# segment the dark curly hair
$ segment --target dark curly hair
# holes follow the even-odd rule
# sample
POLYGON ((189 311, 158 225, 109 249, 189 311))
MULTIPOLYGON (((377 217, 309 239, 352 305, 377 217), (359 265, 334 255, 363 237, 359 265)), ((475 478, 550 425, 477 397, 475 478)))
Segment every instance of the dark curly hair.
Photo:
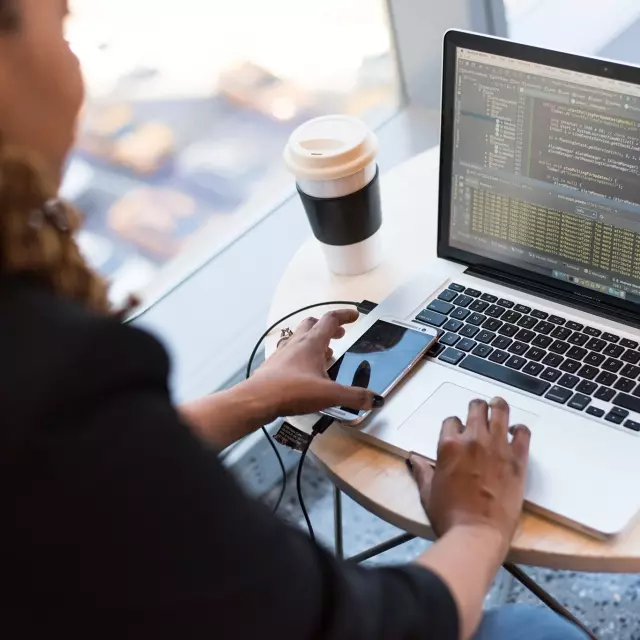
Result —
POLYGON ((0 30, 7 31, 15 30, 17 28, 19 21, 19 16, 17 4, 15 0, 0 0, 0 30))

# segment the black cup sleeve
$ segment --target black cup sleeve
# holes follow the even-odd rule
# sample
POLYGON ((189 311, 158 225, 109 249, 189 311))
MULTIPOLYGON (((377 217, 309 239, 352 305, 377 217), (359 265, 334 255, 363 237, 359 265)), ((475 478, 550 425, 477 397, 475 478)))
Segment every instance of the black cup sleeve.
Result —
POLYGON ((336 198, 323 199, 307 195, 298 186, 298 191, 315 236, 322 243, 335 246, 345 246, 361 242, 373 236, 379 229, 382 223, 382 218, 379 183, 379 169, 376 167, 376 174, 368 185, 354 193, 336 198))

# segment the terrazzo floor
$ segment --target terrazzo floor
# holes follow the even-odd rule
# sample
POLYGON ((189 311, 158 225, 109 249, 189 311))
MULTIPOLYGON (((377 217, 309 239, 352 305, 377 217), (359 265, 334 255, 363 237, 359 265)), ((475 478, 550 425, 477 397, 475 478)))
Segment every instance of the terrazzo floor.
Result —
MULTIPOLYGON (((640 575, 588 574, 523 567, 532 577, 588 626, 600 640, 640 640, 640 575)), ((307 460, 304 467, 302 491, 318 541, 331 549, 334 545, 333 495, 331 483, 314 467, 312 460, 307 460)), ((347 557, 399 534, 399 530, 374 516, 345 496, 343 501, 344 552, 347 557)), ((425 541, 415 540, 387 552, 368 562, 369 565, 402 563, 411 561, 429 544, 425 541)), ((282 518, 304 528, 305 524, 298 503, 295 488, 295 475, 289 477, 287 489, 279 513, 282 518)), ((518 583, 513 581, 508 589, 507 601, 539 605, 539 601, 518 583)), ((265 496, 267 504, 273 504, 279 493, 277 488, 265 496)), ((495 592, 488 597, 488 602, 494 602, 500 596, 495 592)))

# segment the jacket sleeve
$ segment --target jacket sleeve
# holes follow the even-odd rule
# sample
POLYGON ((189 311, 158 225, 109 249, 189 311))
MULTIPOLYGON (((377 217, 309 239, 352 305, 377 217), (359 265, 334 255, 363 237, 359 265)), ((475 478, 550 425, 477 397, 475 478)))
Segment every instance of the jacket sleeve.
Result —
POLYGON ((171 405, 166 383, 168 370, 165 353, 150 335, 128 328, 106 323, 78 361, 77 389, 61 406, 56 429, 42 436, 30 449, 31 464, 42 482, 28 505, 33 531, 46 529, 46 543, 36 550, 33 566, 40 594, 65 626, 84 618, 99 621, 87 637, 128 637, 130 631, 143 638, 248 638, 261 637, 297 640, 325 638, 359 640, 416 638, 458 640, 457 608, 447 588, 436 575, 418 567, 368 569, 340 562, 298 530, 275 518, 263 505, 246 497, 220 463, 217 454, 194 437, 171 405))

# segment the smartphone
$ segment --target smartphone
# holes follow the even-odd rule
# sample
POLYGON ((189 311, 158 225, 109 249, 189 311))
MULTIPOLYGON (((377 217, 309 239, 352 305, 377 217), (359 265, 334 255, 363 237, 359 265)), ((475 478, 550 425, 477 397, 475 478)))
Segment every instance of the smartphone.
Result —
MULTIPOLYGON (((424 356, 437 340, 437 330, 430 327, 421 327, 394 319, 379 319, 328 369, 329 377, 340 384, 367 388, 384 397, 401 381, 424 356)), ((333 407, 321 412, 340 421, 356 426, 367 417, 371 411, 353 409, 346 407, 333 407)))

